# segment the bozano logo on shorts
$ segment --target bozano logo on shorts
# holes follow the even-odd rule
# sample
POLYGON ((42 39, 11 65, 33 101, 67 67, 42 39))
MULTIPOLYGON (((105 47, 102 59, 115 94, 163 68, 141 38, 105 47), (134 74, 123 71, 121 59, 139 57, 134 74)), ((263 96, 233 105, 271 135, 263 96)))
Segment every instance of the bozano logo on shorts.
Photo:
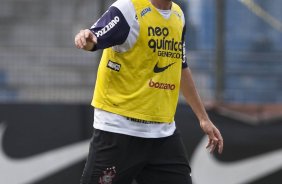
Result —
POLYGON ((151 79, 150 79, 149 83, 149 87, 154 88, 166 90, 174 90, 175 88, 175 84, 166 83, 156 82, 151 79))

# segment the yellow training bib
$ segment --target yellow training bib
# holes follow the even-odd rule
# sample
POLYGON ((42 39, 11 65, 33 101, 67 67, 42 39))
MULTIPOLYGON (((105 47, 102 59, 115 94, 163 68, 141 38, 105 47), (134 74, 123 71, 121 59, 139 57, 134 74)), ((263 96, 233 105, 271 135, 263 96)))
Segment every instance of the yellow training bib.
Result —
POLYGON ((147 0, 132 0, 140 27, 139 35, 135 44, 130 50, 121 53, 117 52, 110 48, 104 50, 99 67, 92 105, 97 108, 124 116, 150 121, 163 122, 173 122, 178 100, 182 61, 182 51, 183 47, 182 40, 182 34, 184 23, 182 19, 183 13, 179 7, 173 3, 170 18, 165 19, 151 3, 147 0))

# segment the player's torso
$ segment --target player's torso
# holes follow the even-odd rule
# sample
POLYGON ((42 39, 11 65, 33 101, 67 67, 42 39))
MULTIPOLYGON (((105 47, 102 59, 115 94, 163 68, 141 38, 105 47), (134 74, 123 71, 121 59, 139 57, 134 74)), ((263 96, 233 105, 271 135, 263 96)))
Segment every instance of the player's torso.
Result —
POLYGON ((182 60, 182 34, 183 26, 182 13, 178 6, 173 3, 172 12, 169 18, 165 19, 149 1, 145 0, 132 0, 136 12, 136 16, 140 26, 139 35, 135 44, 132 48, 125 52, 120 53, 115 51, 111 48, 105 50, 100 64, 96 86, 94 100, 94 105, 99 108, 123 115, 146 120, 162 122, 169 122, 173 121, 179 91, 182 60))

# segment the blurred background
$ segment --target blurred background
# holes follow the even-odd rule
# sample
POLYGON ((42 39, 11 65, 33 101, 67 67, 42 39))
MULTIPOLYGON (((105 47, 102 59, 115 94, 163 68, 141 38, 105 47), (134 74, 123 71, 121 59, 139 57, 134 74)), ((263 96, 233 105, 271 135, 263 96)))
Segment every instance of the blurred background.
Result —
MULTIPOLYGON (((78 183, 88 150, 88 141, 92 133, 93 108, 89 105, 92 97, 101 51, 90 53, 76 49, 73 42, 75 34, 81 29, 90 27, 115 0, 70 0, 66 1, 60 0, 0 0, 0 159, 0 184, 41 184, 78 183)), ((201 147, 204 137, 190 108, 180 99, 176 116, 176 120, 186 146, 192 169, 192 174, 195 184, 282 184, 282 178, 282 0, 177 0, 185 13, 187 29, 186 39, 188 64, 191 69, 200 94, 211 118, 221 130, 225 140, 225 150, 223 155, 210 155, 201 147)))

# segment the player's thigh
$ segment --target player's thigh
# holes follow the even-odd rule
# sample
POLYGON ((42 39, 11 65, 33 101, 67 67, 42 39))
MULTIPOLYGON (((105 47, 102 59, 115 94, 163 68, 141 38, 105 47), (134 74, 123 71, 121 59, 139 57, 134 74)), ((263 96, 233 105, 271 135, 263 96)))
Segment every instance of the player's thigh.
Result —
POLYGON ((131 184, 133 179, 141 169, 143 166, 141 160, 140 163, 136 159, 130 158, 130 152, 129 148, 132 141, 130 136, 107 132, 99 130, 95 130, 90 144, 89 154, 87 160, 81 179, 81 184, 101 184, 99 183, 106 184, 110 183, 115 184, 131 184))
POLYGON ((149 166, 145 168, 142 172, 136 179, 137 183, 140 184, 192 184, 192 180, 191 179, 189 170, 190 170, 187 166, 183 165, 173 165, 169 164, 171 165, 153 166, 149 166))
POLYGON ((137 179, 140 184, 192 184, 190 175, 191 171, 188 161, 185 149, 179 133, 176 131, 173 135, 166 138, 156 139, 154 145, 152 154, 150 160, 146 166, 138 176, 137 179))

